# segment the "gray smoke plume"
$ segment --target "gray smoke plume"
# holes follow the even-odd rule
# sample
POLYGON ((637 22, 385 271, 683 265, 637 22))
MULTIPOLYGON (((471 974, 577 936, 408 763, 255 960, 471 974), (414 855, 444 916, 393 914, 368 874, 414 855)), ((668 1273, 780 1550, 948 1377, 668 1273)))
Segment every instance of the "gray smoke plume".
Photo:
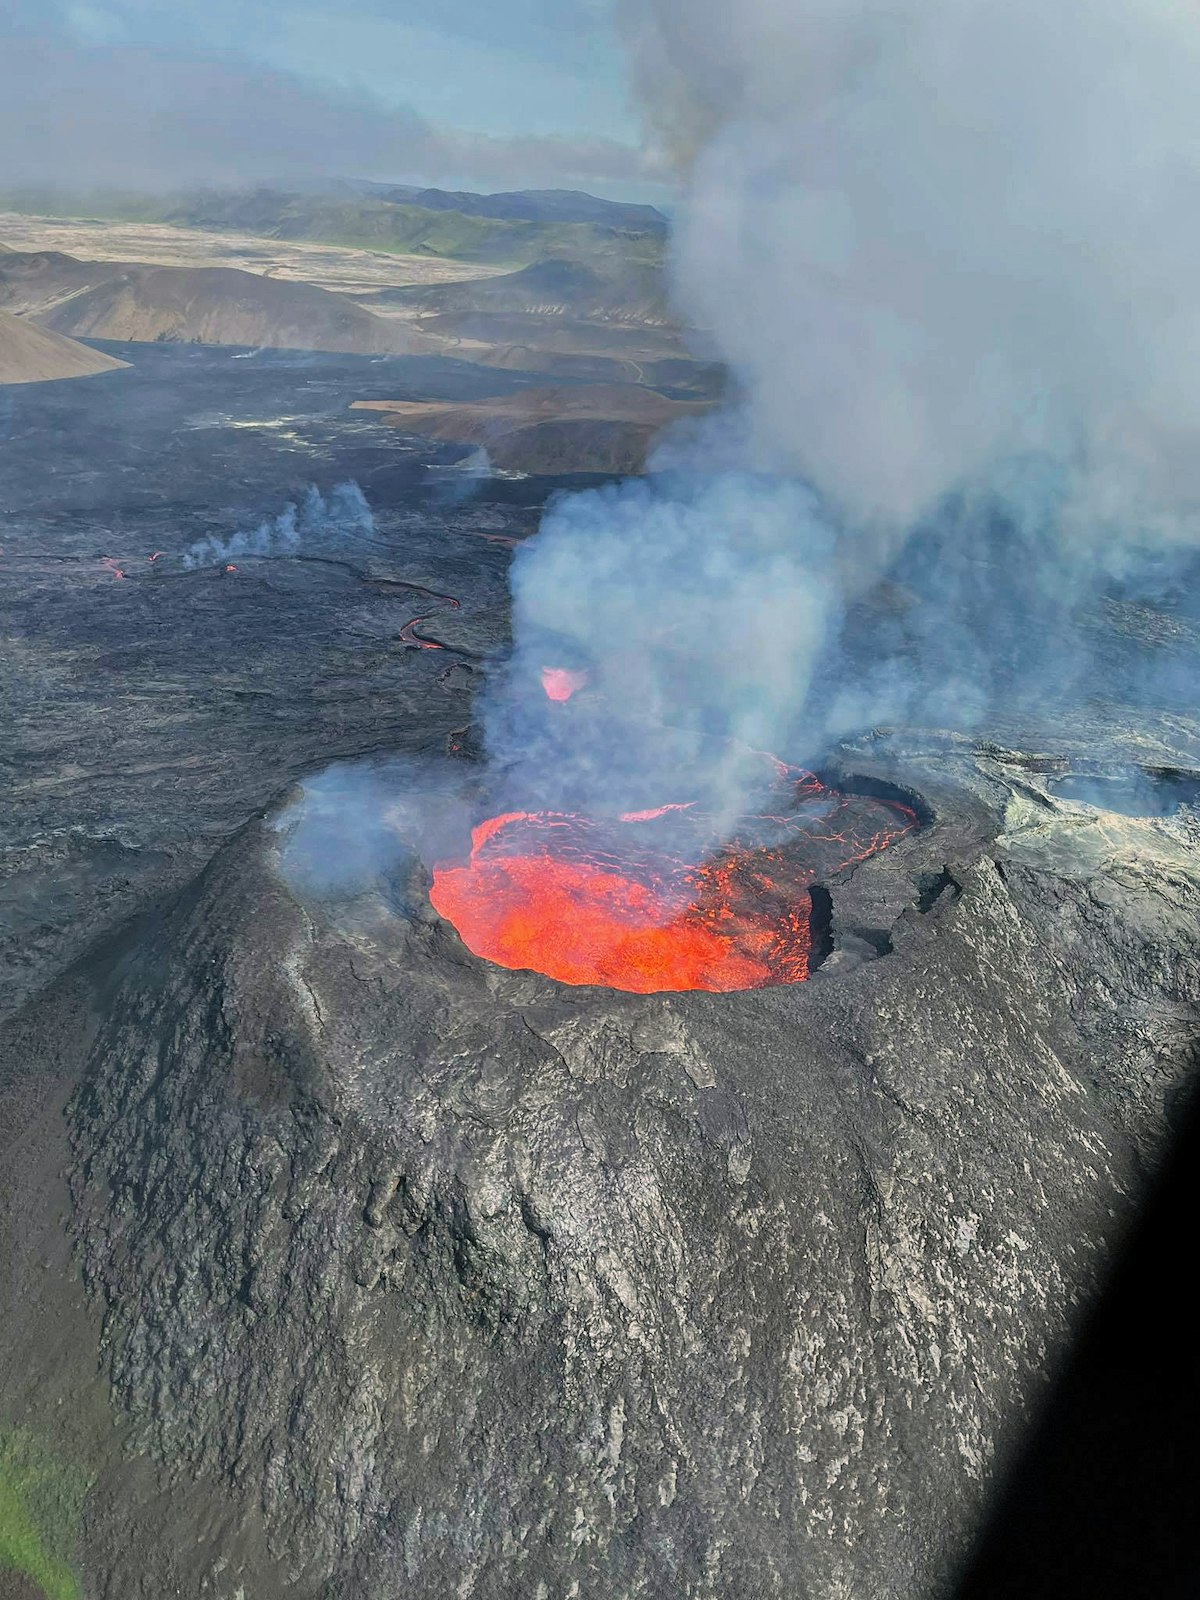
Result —
POLYGON ((714 332, 744 381, 759 464, 805 474, 856 524, 879 519, 907 526, 947 492, 1016 454, 1048 453, 1071 470, 1073 514, 1097 533, 1167 518, 1191 533, 1200 496, 1200 464, 1190 443, 1200 418, 1200 315, 1192 272, 1200 244, 1200 18, 1172 0, 905 0, 752 0, 734 13, 716 0, 657 0, 644 9, 639 45, 645 76, 670 75, 693 123, 709 130, 695 153, 676 253, 676 292, 686 312, 714 332))
POLYGON ((508 779, 507 797, 515 803, 614 813, 694 799, 733 822, 749 775, 770 776, 753 752, 775 752, 787 744, 796 707, 806 692, 831 599, 832 539, 811 491, 796 481, 728 473, 712 476, 679 473, 652 483, 634 482, 561 498, 550 510, 537 537, 515 552, 512 569, 514 651, 503 680, 488 698, 489 753, 508 779), (566 703, 552 699, 541 684, 546 670, 568 673, 578 688, 566 703))
POLYGON ((290 503, 275 517, 264 519, 252 529, 241 530, 224 538, 214 536, 194 543, 183 555, 182 564, 188 570, 255 557, 278 557, 326 549, 353 535, 370 536, 374 531, 374 517, 358 483, 351 481, 335 486, 326 497, 312 484, 300 504, 290 503))
POLYGON ((633 804, 648 773, 662 802, 706 790, 731 814, 747 800, 745 772, 716 754, 754 743, 802 760, 839 729, 884 715, 973 723, 1038 686, 1065 703, 1088 676, 1080 623, 1100 579, 1129 571, 1145 546, 1195 546, 1200 525, 1200 304, 1194 284, 1200 232, 1200 18, 1171 0, 762 0, 647 0, 628 21, 642 91, 687 171, 674 251, 674 292, 685 317, 713 333, 738 382, 739 406, 662 454, 670 470, 646 483, 557 503, 513 565, 515 660, 489 705, 489 746, 514 788, 547 788, 575 804, 633 804), (591 685, 562 706, 529 691, 547 664, 591 685), (857 614, 887 576, 896 604, 857 614), (857 625, 868 647, 850 662, 845 641, 857 625))

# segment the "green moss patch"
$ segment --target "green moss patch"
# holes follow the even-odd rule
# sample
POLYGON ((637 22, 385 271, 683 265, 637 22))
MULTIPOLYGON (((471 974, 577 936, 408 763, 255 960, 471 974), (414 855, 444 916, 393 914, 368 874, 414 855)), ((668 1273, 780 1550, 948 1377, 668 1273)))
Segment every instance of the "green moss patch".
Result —
POLYGON ((0 1425, 0 1572, 18 1572, 38 1586, 48 1600, 78 1600, 80 1589, 71 1565, 88 1483, 87 1476, 75 1468, 62 1466, 27 1430, 0 1425))

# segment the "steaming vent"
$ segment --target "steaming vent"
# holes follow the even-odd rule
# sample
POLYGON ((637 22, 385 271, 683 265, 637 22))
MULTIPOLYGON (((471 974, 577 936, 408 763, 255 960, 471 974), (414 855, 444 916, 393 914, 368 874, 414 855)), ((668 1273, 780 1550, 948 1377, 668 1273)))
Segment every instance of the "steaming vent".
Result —
POLYGON ((1185 809, 1200 809, 1200 773, 1171 767, 1113 766, 1091 765, 1084 769, 1067 772, 1050 779, 1047 787, 1058 798, 1131 817, 1165 819, 1185 809))
POLYGON ((474 954, 504 968, 535 971, 569 985, 596 985, 637 993, 691 990, 737 991, 804 982, 814 964, 814 924, 821 916, 820 881, 878 853, 918 825, 915 811, 895 800, 838 791, 811 774, 779 763, 766 809, 742 819, 731 835, 694 803, 674 802, 605 819, 557 811, 511 811, 488 818, 473 829, 467 858, 442 862, 434 869, 430 901, 474 954))

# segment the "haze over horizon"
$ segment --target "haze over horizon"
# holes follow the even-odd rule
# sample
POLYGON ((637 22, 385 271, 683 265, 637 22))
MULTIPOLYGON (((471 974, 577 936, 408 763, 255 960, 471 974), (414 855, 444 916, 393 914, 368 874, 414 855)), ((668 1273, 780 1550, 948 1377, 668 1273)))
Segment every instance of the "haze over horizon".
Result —
POLYGON ((613 0, 563 0, 550 23, 531 0, 414 1, 397 21, 378 0, 349 0, 335 16, 324 8, 262 0, 184 8, 167 0, 12 1, 0 29, 0 184, 135 188, 359 178, 460 189, 584 188, 606 197, 654 203, 670 199, 669 170, 646 139, 631 100, 613 0))

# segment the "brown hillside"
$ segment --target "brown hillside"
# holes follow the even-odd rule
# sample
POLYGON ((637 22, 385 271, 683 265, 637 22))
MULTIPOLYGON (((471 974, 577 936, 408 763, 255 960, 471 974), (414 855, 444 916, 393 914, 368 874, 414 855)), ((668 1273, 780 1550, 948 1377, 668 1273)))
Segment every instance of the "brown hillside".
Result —
POLYGON ((270 278, 233 268, 152 266, 134 263, 90 262, 50 252, 7 252, 0 264, 0 307, 29 316, 46 329, 70 336, 138 342, 168 341, 323 350, 366 354, 417 353, 433 346, 433 341, 403 324, 385 321, 341 296, 315 286, 270 278))
POLYGON ((49 332, 21 318, 0 310, 0 384, 26 383, 92 375, 123 368, 128 364, 55 333, 49 332))
POLYGON ((652 441, 667 424, 707 411, 707 404, 672 400, 650 389, 631 384, 596 384, 578 388, 542 387, 472 403, 355 401, 354 409, 381 411, 389 424, 410 433, 485 447, 494 467, 540 475, 555 475, 585 472, 626 475, 643 472, 652 441))

